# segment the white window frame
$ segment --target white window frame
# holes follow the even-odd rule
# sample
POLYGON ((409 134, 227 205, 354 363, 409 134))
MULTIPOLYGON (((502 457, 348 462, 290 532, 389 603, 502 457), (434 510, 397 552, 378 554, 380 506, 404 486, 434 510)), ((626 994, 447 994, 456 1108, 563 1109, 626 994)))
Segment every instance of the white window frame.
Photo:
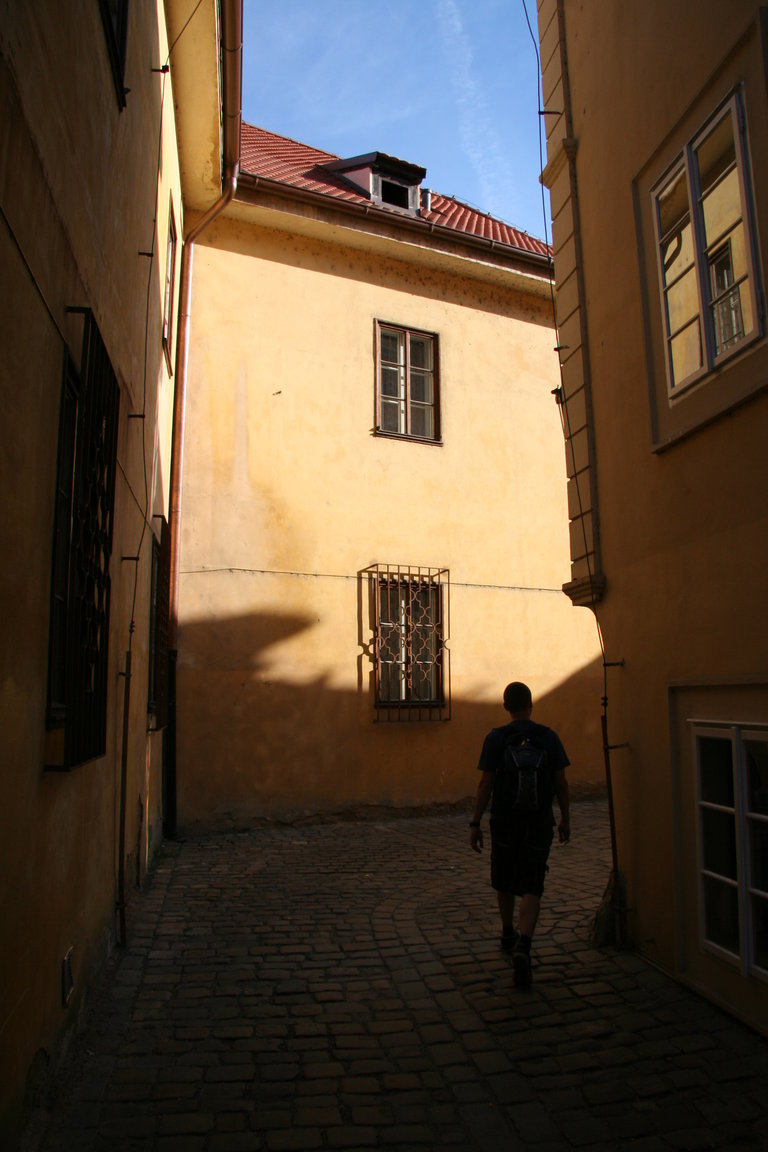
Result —
POLYGON ((762 336, 762 314, 758 281, 755 241, 755 220, 751 194, 745 112, 742 94, 737 90, 728 97, 684 147, 673 163, 651 189, 651 195, 659 294, 661 306, 668 399, 671 403, 683 395, 722 364, 762 336), (682 173, 685 178, 692 238, 694 266, 698 296, 698 312, 696 317, 701 345, 701 366, 678 381, 674 379, 672 363, 672 340, 694 322, 693 317, 680 328, 671 332, 667 304, 667 294, 675 282, 665 283, 662 251, 674 232, 661 235, 659 203, 660 196, 682 173), (701 192, 696 161, 696 151, 726 117, 731 117, 742 214, 737 223, 710 244, 708 252, 706 244, 701 192), (712 258, 720 252, 739 223, 743 223, 746 271, 732 290, 741 285, 749 297, 753 325, 750 331, 718 350, 714 314, 717 302, 713 295, 711 276, 712 258))
POLYGON ((753 828, 768 827, 768 815, 750 811, 747 773, 749 767, 744 741, 768 744, 768 725, 717 723, 702 721, 692 723, 693 751, 696 787, 697 863, 700 944, 703 949, 740 968, 742 976, 768 982, 768 968, 759 967, 755 961, 753 901, 768 900, 768 892, 758 889, 753 882, 752 867, 753 828), (705 885, 707 881, 724 884, 736 890, 739 922, 739 952, 734 952, 708 937, 706 922, 705 885), (717 739, 730 744, 733 775, 733 805, 728 805, 703 798, 700 747, 701 738, 717 739), (706 810, 732 817, 734 823, 736 878, 730 879, 705 867, 704 814, 706 810))
POLYGON ((387 322, 375 320, 376 394, 375 429, 377 435, 404 438, 425 443, 440 443, 440 399, 439 340, 436 334, 387 322), (413 340, 427 342, 431 350, 431 365, 428 369, 411 363, 411 344, 413 340), (384 360, 382 354, 382 339, 384 335, 394 336, 398 340, 399 358, 398 362, 384 360), (417 377, 429 378, 431 386, 431 403, 415 396, 411 381, 417 377), (383 405, 396 405, 399 409, 397 429, 384 427, 383 405), (427 434, 414 430, 414 415, 416 411, 426 412, 431 422, 431 431, 427 434), (398 371, 398 392, 384 392, 384 373, 398 371))

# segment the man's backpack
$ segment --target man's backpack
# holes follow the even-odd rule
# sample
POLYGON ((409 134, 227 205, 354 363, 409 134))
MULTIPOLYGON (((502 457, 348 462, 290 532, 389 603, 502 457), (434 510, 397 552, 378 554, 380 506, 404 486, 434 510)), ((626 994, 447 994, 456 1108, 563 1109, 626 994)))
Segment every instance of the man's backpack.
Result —
POLYGON ((543 813, 551 807, 553 796, 551 773, 548 768, 546 751, 536 746, 529 739, 512 736, 504 746, 503 763, 496 771, 494 785, 494 815, 498 818, 520 814, 543 813))

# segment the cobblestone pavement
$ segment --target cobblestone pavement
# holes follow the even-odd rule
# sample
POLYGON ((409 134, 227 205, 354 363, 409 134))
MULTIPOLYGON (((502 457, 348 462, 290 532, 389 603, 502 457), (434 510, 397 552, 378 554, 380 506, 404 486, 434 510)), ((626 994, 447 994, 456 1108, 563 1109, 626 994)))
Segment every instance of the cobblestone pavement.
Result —
POLYGON ((610 869, 606 804, 592 799, 573 806, 574 842, 554 849, 534 953, 534 986, 525 992, 514 988, 509 958, 499 950, 495 900, 488 883, 488 849, 480 859, 468 849, 467 813, 297 827, 272 827, 165 846, 147 891, 133 902, 129 947, 119 955, 51 1103, 44 1131, 39 1117, 24 1146, 51 1152, 220 1152, 334 1149, 465 1149, 473 1152, 591 1150, 768 1149, 768 1042, 628 953, 592 950, 589 933, 610 869))

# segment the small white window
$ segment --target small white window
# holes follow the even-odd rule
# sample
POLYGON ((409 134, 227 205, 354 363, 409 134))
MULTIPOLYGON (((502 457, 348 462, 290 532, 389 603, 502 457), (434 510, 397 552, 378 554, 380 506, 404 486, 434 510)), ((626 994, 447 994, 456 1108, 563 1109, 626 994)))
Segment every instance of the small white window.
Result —
POLYGON ((666 353, 668 393, 671 400, 708 373, 744 344, 760 334, 759 330, 747 153, 742 102, 736 93, 689 143, 652 192, 666 353))

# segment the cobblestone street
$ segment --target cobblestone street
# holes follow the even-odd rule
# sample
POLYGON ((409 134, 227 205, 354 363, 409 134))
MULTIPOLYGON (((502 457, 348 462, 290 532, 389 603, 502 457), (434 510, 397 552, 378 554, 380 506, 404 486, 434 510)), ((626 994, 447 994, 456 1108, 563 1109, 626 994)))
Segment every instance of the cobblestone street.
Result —
POLYGON ((609 875, 610 855, 606 803, 593 799, 573 805, 573 843, 554 849, 534 953, 534 985, 527 992, 514 988, 509 958, 499 950, 495 897, 489 885, 488 845, 481 859, 470 853, 466 812, 303 827, 275 827, 166 845, 145 894, 133 898, 128 948, 117 957, 47 1113, 38 1115, 22 1147, 50 1152, 225 1152, 332 1149, 569 1150, 768 1149, 768 1043, 631 954, 590 947, 591 926, 609 875))

